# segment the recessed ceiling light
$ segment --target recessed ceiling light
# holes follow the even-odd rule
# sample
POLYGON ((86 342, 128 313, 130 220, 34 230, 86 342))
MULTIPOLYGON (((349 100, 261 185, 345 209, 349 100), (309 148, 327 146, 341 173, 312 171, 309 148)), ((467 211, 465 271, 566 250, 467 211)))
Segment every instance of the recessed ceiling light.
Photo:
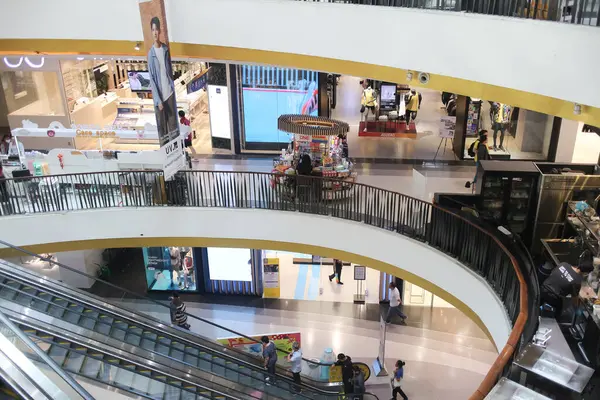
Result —
POLYGON ((80 60, 84 60, 84 57, 77 57, 77 60, 82 61, 80 60))

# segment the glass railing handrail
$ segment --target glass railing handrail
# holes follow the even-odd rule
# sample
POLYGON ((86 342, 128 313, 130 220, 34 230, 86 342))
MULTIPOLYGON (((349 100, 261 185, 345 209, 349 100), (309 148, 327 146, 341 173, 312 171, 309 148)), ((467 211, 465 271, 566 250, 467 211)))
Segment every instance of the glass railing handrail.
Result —
MULTIPOLYGON (((6 328, 21 342, 38 358, 69 386, 73 389, 80 398, 86 400, 92 400, 95 398, 81 386, 74 378, 55 363, 55 361, 44 352, 3 313, 0 310, 0 324, 6 328)), ((44 384, 44 380, 39 379, 35 380, 40 384, 44 384)), ((40 370, 38 374, 43 374, 40 370)))

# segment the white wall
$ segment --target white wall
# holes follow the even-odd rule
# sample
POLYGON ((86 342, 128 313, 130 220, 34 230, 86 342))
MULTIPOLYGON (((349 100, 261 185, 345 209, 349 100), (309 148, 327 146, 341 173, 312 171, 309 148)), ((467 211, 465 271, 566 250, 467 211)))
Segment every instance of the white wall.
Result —
POLYGON ((47 39, 89 39, 142 41, 143 37, 138 0, 0 0, 1 19, 0 30, 0 38, 9 38, 32 39, 42 38, 47 39))
MULTIPOLYGON (((402 8, 320 3, 285 0, 165 0, 170 40, 176 42, 217 45, 311 55, 428 72, 526 91, 593 106, 600 107, 600 75, 597 71, 600 60, 600 52, 592 50, 600 47, 600 30, 594 27, 486 15, 406 9, 402 8), (388 39, 382 41, 379 36, 384 29, 388 39)), ((52 38, 126 40, 139 40, 143 38, 137 0, 0 0, 3 22, 0 26, 0 38, 52 38)))
MULTIPOLYGON (((99 265, 102 265, 102 249, 93 249, 87 250, 61 252, 56 253, 57 261, 72 268, 89 275, 95 276, 99 269, 99 265)), ((94 280, 59 266, 60 275, 60 279, 67 284, 77 288, 89 288, 94 284, 94 280)))
POLYGON ((488 329, 497 347, 502 349, 512 329, 504 308, 492 289, 481 278, 453 259, 421 243, 400 235, 367 225, 334 218, 291 212, 265 210, 173 207, 157 207, 136 209, 126 208, 6 217, 1 218, 3 229, 11 234, 11 243, 21 246, 54 242, 104 239, 111 238, 194 237, 263 240, 303 244, 341 250, 387 263, 419 276, 443 289, 460 300, 479 316, 488 329))

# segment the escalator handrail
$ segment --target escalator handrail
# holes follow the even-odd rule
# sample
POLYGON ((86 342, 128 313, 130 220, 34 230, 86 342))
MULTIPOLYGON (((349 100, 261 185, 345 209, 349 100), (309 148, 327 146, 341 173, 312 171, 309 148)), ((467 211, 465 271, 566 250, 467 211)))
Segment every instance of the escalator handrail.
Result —
MULTIPOLYGON (((170 306, 146 296, 141 295, 130 290, 119 286, 92 275, 83 272, 59 262, 32 252, 21 247, 13 245, 1 239, 0 240, 0 244, 26 254, 37 258, 43 261, 59 266, 77 274, 81 275, 93 280, 109 286, 133 296, 166 308, 170 310, 170 306)), ((242 333, 236 331, 200 317, 194 315, 187 312, 187 316, 212 326, 229 332, 233 334, 256 343, 260 343, 259 341, 242 333)), ((331 366, 333 363, 322 363, 302 357, 303 360, 309 363, 321 366, 331 366)), ((277 348, 277 350, 285 354, 290 354, 289 352, 283 349, 277 348)))
POLYGON ((81 386, 71 375, 67 373, 59 366, 54 361, 54 360, 43 351, 25 334, 0 310, 0 322, 4 324, 22 341, 46 364, 62 379, 71 386, 76 393, 86 400, 94 400, 94 397, 81 386))
MULTIPOLYGON (((115 353, 116 348, 107 344, 99 342, 94 339, 87 339, 74 332, 66 331, 62 326, 44 324, 44 322, 36 319, 30 315, 20 317, 12 310, 2 309, 0 312, 8 312, 16 314, 7 318, 18 323, 39 331, 44 332, 63 339, 71 343, 76 344, 136 365, 156 371, 176 379, 185 383, 186 379, 156 367, 156 365, 160 365, 166 368, 166 365, 157 363, 156 360, 149 360, 132 353, 127 352, 127 356, 115 353), (155 366, 145 365, 151 363, 155 366)), ((202 389, 236 400, 242 400, 234 395, 217 390, 192 381, 187 382, 202 389)), ((89 399, 93 400, 93 396, 89 399)))
MULTIPOLYGON (((137 325, 169 335, 184 343, 190 343, 222 358, 231 360, 250 369, 263 372, 265 370, 250 362, 237 358, 231 354, 227 354, 193 340, 191 340, 185 336, 189 335, 206 340, 216 345, 220 345, 217 343, 196 335, 191 332, 183 332, 173 329, 162 321, 156 319, 149 315, 143 318, 156 321, 159 325, 155 325, 149 324, 141 318, 133 311, 120 306, 112 305, 120 311, 126 311, 130 315, 122 315, 116 310, 105 306, 103 301, 88 293, 85 294, 85 299, 77 296, 77 294, 84 294, 74 288, 67 286, 60 282, 44 277, 44 279, 53 283, 53 286, 45 286, 38 282, 31 282, 32 277, 38 278, 41 277, 34 272, 16 265, 11 267, 9 272, 5 260, 0 260, 0 272, 8 278, 15 280, 20 280, 25 283, 34 287, 39 287, 48 292, 88 307, 95 308, 107 314, 114 315, 124 319, 134 321, 137 325), (70 292, 67 293, 61 292, 54 285, 58 286, 70 292), (160 325, 170 328, 168 331, 162 328, 160 325)), ((329 391, 308 384, 303 381, 302 386, 309 390, 322 395, 331 396, 339 394, 339 392, 329 391)), ((292 379, 288 375, 280 374, 279 377, 292 383, 292 379)), ((254 357, 250 354, 242 352, 239 354, 249 358, 254 357)), ((23 291, 22 294, 29 296, 34 296, 23 291)), ((307 376, 303 380, 312 380, 307 376)), ((228 351, 234 350, 236 352, 238 350, 229 348, 228 351)), ((18 289, 11 289, 20 292, 18 289)), ((318 383, 320 381, 312 381, 318 383)))

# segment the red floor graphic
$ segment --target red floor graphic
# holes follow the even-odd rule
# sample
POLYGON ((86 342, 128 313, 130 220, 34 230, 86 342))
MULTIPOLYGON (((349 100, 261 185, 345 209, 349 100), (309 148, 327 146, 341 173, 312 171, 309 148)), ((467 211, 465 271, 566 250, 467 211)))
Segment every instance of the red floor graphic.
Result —
POLYGON ((403 121, 370 121, 366 123, 366 131, 365 128, 365 121, 360 121, 359 128, 358 137, 384 137, 407 138, 415 139, 417 135, 415 123, 411 121, 408 132, 406 129, 406 123, 403 121))

